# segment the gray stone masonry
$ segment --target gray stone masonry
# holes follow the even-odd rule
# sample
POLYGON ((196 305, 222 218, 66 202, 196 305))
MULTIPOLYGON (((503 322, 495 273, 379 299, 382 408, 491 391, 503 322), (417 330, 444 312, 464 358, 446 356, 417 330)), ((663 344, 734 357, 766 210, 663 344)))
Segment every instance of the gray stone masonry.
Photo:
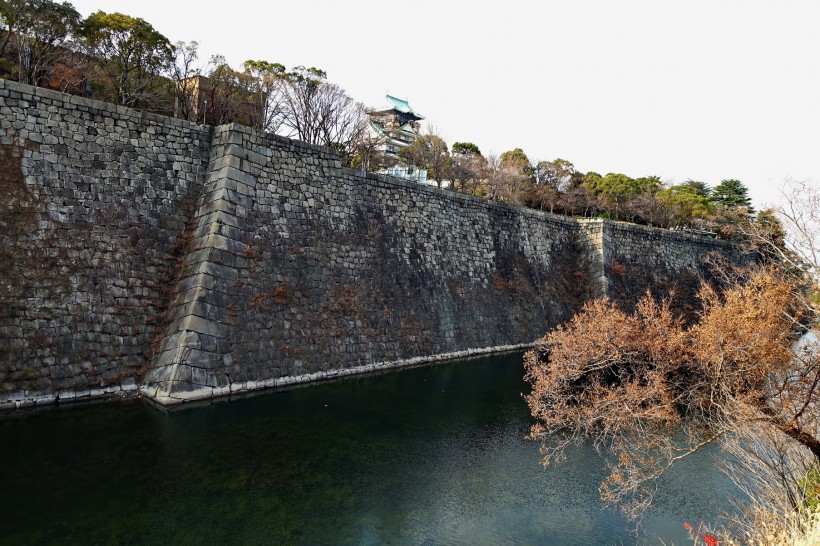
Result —
POLYGON ((183 261, 184 273, 176 287, 168 328, 151 370, 146 374, 142 392, 163 404, 344 375, 502 348, 523 347, 544 333, 545 326, 567 319, 588 294, 575 275, 582 264, 576 251, 578 223, 570 219, 484 201, 477 198, 342 168, 334 151, 256 132, 236 124, 215 129, 207 179, 199 207, 194 242, 183 261))
POLYGON ((657 297, 666 297, 671 293, 675 293, 675 301, 680 310, 697 306, 696 294, 702 278, 709 278, 710 272, 704 264, 710 253, 720 254, 736 262, 748 261, 752 256, 744 255, 738 246, 730 242, 711 239, 701 236, 673 230, 664 230, 605 220, 602 224, 602 235, 601 244, 603 275, 606 284, 604 294, 618 301, 634 303, 649 290, 657 297))
POLYGON ((4 197, 0 204, 0 408, 91 397, 137 389, 151 360, 170 293, 167 286, 176 278, 178 243, 194 211, 209 161, 211 130, 190 123, 11 82, 0 80, 0 186, 4 197))
POLYGON ((647 287, 665 286, 697 274, 704 256, 711 250, 734 254, 732 245, 678 233, 598 220, 581 221, 343 168, 335 151, 229 124, 215 129, 0 80, 0 184, 7 198, 0 206, 0 409, 138 389, 162 405, 492 351, 526 347, 553 326, 570 318, 588 298, 606 295, 628 299, 647 287))
POLYGON ((227 306, 229 301, 228 287, 237 279, 236 265, 248 248, 244 242, 247 212, 253 206, 256 184, 249 158, 243 158, 233 141, 238 133, 228 125, 216 129, 212 142, 211 157, 202 199, 200 203, 192 248, 183 261, 184 274, 177 286, 176 297, 171 305, 170 322, 152 368, 145 377, 144 393, 159 401, 173 400, 187 395, 202 398, 204 390, 211 396, 214 388, 230 388, 228 376, 219 372, 232 363, 228 345, 232 322, 227 306))
POLYGON ((579 251, 587 264, 588 283, 590 288, 591 296, 596 298, 608 296, 608 286, 604 263, 604 234, 605 220, 599 219, 581 219, 579 223, 579 251))

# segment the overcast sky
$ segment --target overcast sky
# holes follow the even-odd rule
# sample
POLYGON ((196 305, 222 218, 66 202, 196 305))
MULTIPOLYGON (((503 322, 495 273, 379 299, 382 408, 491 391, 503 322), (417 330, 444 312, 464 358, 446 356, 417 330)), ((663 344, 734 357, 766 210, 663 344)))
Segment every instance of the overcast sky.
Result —
POLYGON ((521 147, 531 159, 568 159, 581 171, 620 172, 633 177, 656 175, 671 183, 694 179, 714 185, 727 178, 739 178, 749 187, 757 208, 776 200, 777 188, 785 178, 820 178, 820 0, 625 0, 505 1, 417 0, 398 2, 359 0, 308 0, 274 1, 76 0, 72 2, 84 17, 97 9, 142 17, 173 41, 199 41, 204 62, 211 53, 222 53, 236 69, 246 58, 322 68, 353 97, 369 106, 383 106, 386 92, 406 99, 449 142, 472 141, 486 154, 521 147))

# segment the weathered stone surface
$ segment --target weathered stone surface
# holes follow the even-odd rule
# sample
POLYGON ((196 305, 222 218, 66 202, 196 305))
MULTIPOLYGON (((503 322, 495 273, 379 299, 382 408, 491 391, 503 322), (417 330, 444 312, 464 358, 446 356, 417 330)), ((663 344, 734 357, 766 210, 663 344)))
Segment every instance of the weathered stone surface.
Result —
MULTIPOLYGON (((197 228, 198 246, 210 252, 193 251, 186 259, 215 280, 207 290, 195 292, 199 307, 187 300, 176 309, 197 317, 225 308, 223 337, 214 331, 207 350, 229 357, 222 367, 204 353, 202 367, 210 370, 200 391, 184 390, 185 399, 215 395, 226 380, 231 392, 333 377, 436 359, 438 354, 459 355, 472 350, 532 342, 553 325, 569 318, 589 296, 619 296, 620 281, 610 283, 609 277, 622 269, 617 261, 630 252, 648 256, 644 265, 639 258, 630 261, 630 268, 647 267, 636 276, 640 289, 695 273, 708 250, 731 250, 731 246, 686 235, 598 220, 580 221, 508 206, 375 175, 364 176, 338 167, 335 156, 319 148, 234 126, 218 128, 213 136, 213 159, 197 228), (239 178, 254 185, 240 208, 221 207, 239 178), (237 174, 237 159, 248 149, 260 150, 253 178, 237 174), (243 255, 233 266, 222 261, 225 254, 243 255), (213 235, 230 221, 230 237, 213 235), (641 239, 653 246, 641 250, 641 239)), ((175 398, 174 380, 164 380, 163 404, 175 398)), ((167 375, 176 369, 163 359, 167 375)), ((192 285, 187 279, 179 289, 192 285)))
POLYGON ((178 272, 177 255, 187 222, 194 215, 209 159, 211 130, 193 124, 1 80, 0 90, 15 92, 0 94, 0 185, 4 197, 0 207, 0 404, 65 400, 136 388, 163 333, 160 329, 178 272))
POLYGON ((0 80, 0 225, 0 409, 132 389, 140 383, 145 394, 164 404, 366 372, 531 343, 550 327, 569 318, 593 294, 633 299, 638 287, 662 287, 683 282, 696 273, 707 251, 734 252, 731 246, 688 235, 603 221, 583 221, 517 208, 443 190, 343 168, 333 150, 229 125, 211 130, 185 122, 0 80))

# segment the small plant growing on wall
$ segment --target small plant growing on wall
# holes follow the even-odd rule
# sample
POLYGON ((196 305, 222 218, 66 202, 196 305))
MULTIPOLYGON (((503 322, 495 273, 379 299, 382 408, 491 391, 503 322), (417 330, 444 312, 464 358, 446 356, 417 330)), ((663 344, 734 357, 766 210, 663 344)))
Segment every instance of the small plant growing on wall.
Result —
POLYGON ((626 273, 627 269, 625 265, 618 262, 612 262, 609 267, 610 273, 614 276, 621 277, 626 273))

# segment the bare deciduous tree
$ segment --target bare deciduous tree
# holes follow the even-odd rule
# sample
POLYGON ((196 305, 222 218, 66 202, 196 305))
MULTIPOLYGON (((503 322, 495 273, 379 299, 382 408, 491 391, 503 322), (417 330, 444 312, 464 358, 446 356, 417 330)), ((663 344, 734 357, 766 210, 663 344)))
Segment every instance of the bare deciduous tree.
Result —
POLYGON ((359 137, 354 139, 350 143, 350 151, 352 155, 350 166, 361 169, 364 172, 372 172, 386 166, 386 159, 382 149, 383 141, 381 137, 371 132, 368 127, 368 123, 364 123, 359 137))
POLYGON ((201 113, 203 124, 210 122, 218 125, 233 120, 238 113, 237 101, 233 99, 238 95, 237 80, 237 73, 225 61, 221 55, 213 55, 210 60, 206 73, 208 80, 207 87, 198 91, 202 96, 198 100, 198 109, 201 113))
POLYGON ((763 221, 752 223, 746 228, 746 233, 753 241, 782 262, 803 271, 813 279, 816 284, 820 283, 820 187, 810 181, 788 180, 781 190, 780 203, 767 211, 763 211, 759 216, 763 216, 763 221), (771 214, 777 221, 767 221, 771 214))
POLYGON ((335 113, 327 118, 328 125, 325 134, 326 138, 323 144, 334 148, 339 152, 342 163, 347 166, 354 166, 364 158, 370 158, 368 162, 372 162, 378 142, 369 132, 369 119, 363 103, 353 101, 345 94, 347 100, 343 105, 341 96, 336 104, 335 113))
POLYGON ((330 134, 337 117, 344 115, 344 109, 354 103, 340 87, 327 81, 325 72, 319 69, 299 66, 285 76, 286 88, 282 98, 284 115, 283 130, 285 134, 311 144, 326 144, 333 141, 330 134))
POLYGON ((353 163, 357 148, 363 146, 367 133, 368 119, 363 106, 355 101, 338 85, 327 81, 325 72, 319 69, 300 66, 280 76, 279 101, 277 107, 281 115, 280 133, 286 136, 304 141, 308 143, 328 146, 339 150, 343 162, 349 165, 353 163))
MULTIPOLYGON (((745 498, 737 500, 730 522, 733 536, 751 538, 759 533, 761 525, 785 529, 806 513, 806 501, 811 492, 807 490, 807 476, 817 469, 817 462, 810 452, 774 428, 765 426, 735 430, 734 434, 726 435, 722 442, 723 449, 729 456, 721 460, 721 468, 745 494, 745 498)), ((753 543, 751 539, 743 543, 753 543)), ((786 542, 773 542, 779 544, 786 542)))
POLYGON ((483 184, 486 196, 493 200, 498 200, 508 202, 514 204, 521 204, 522 200, 521 191, 528 179, 526 175, 515 165, 511 165, 498 156, 491 154, 487 158, 483 180, 483 184))
POLYGON ((197 65, 199 44, 195 41, 187 42, 180 41, 174 44, 174 62, 172 68, 171 75, 175 85, 175 101, 174 116, 190 121, 195 121, 197 110, 197 89, 192 79, 201 75, 202 69, 197 65))
POLYGON ((243 64, 245 77, 243 81, 247 87, 246 91, 247 95, 246 100, 253 106, 250 110, 250 122, 252 126, 260 130, 271 132, 278 132, 283 122, 283 111, 282 104, 283 100, 285 67, 278 63, 272 63, 267 61, 249 60, 243 64))
POLYGON ((464 193, 475 194, 477 188, 482 176, 486 169, 487 160, 481 154, 468 151, 464 152, 456 152, 454 145, 454 151, 451 157, 450 175, 452 180, 454 190, 464 193))

